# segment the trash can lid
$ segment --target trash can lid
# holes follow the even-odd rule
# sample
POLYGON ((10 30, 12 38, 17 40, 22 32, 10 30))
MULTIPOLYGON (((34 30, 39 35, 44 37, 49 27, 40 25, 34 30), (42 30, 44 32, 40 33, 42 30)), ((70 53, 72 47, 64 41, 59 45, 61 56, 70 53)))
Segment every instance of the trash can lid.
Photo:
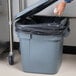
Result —
POLYGON ((44 9, 53 3, 57 1, 58 0, 39 0, 37 3, 27 8, 20 12, 16 15, 15 19, 18 19, 23 17, 27 17, 37 13, 44 9))

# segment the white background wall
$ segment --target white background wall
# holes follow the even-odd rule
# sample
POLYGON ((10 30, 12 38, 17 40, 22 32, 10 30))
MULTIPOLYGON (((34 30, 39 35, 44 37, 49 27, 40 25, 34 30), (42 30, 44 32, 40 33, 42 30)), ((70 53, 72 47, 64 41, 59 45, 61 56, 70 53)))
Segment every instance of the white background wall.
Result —
MULTIPOLYGON (((13 0, 13 19, 15 16, 19 11, 19 0, 13 0)), ((15 38, 13 38, 15 42, 18 42, 19 40, 15 31, 15 27, 14 25, 13 32, 14 33, 13 36, 15 38)))
POLYGON ((0 13, 5 13, 6 15, 7 11, 7 0, 0 0, 0 13))
MULTIPOLYGON (((76 19, 71 19, 70 21, 71 33, 69 36, 70 37, 65 38, 65 43, 63 44, 71 45, 72 46, 76 46, 76 19)), ((18 0, 13 0, 13 18, 17 13, 18 11, 19 13, 19 7, 18 0)), ((19 41, 17 36, 15 32, 15 28, 14 30, 14 41, 19 41)), ((30 5, 36 1, 37 0, 26 0, 29 1, 27 5, 30 5)), ((46 13, 48 15, 52 15, 49 13, 51 12, 47 10, 46 13)), ((0 24, 1 25, 3 26, 5 24, 0 24)), ((50 9, 50 8, 49 7, 49 9, 50 9)), ((0 23, 1 23, 1 22, 0 21, 0 23)))
MULTIPOLYGON (((76 46, 76 29, 75 31, 76 27, 76 18, 72 19, 70 19, 70 26, 71 30, 70 35, 66 38, 65 39, 64 43, 65 45, 69 45, 76 46)), ((75 0, 70 4, 68 4, 63 14, 65 16, 67 16, 70 17, 68 16, 72 17, 76 17, 76 0, 75 0)), ((53 5, 48 7, 44 10, 37 14, 42 15, 48 15, 49 16, 54 15, 53 12, 53 10, 55 7, 61 0, 60 0, 54 4, 53 5)), ((27 7, 37 2, 38 1, 40 0, 26 0, 27 7)))
POLYGON ((2 2, 3 4, 2 0, 0 0, 0 14, 2 11, 2 7, 3 9, 2 2))
POLYGON ((9 28, 8 21, 8 17, 7 12, 8 14, 7 4, 7 0, 2 0, 2 8, 1 9, 3 10, 0 10, 1 11, 0 16, 0 41, 9 41, 9 28))
MULTIPOLYGON (((72 45, 72 46, 76 46, 76 35, 75 34, 76 34, 76 31, 75 28, 76 28, 76 19, 72 19, 70 20, 71 34, 67 38, 66 37, 64 42, 65 45, 72 45)), ((47 9, 41 12, 39 14, 42 14, 43 15, 44 14, 44 15, 53 15, 53 10, 50 10, 51 7, 46 8, 47 9)), ((26 0, 25 2, 27 2, 25 4, 27 4, 27 7, 30 6, 31 4, 34 4, 36 1, 38 1, 38 0, 26 0)), ((15 41, 18 41, 18 39, 16 35, 14 32, 15 38, 14 39, 15 41)), ((66 12, 67 11, 67 9, 65 10, 64 15, 67 15, 68 13, 66 12), (66 13, 67 13, 67 14, 66 13)), ((71 15, 69 14, 69 16, 71 15)), ((55 7, 55 6, 54 6, 55 7)), ((69 9, 68 9, 69 10, 69 9)))
POLYGON ((64 44, 74 46, 76 46, 76 18, 74 19, 70 19, 70 26, 71 30, 70 35, 66 38, 65 39, 64 44))

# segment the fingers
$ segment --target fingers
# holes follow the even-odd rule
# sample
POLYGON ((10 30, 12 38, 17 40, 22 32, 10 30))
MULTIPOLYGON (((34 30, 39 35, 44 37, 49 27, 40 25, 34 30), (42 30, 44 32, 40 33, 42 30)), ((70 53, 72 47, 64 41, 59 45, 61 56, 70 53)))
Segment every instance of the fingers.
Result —
POLYGON ((54 14, 58 14, 58 9, 56 7, 54 10, 54 14))
POLYGON ((64 10, 66 6, 66 3, 62 2, 58 4, 54 10, 54 14, 60 16, 62 15, 64 10))
POLYGON ((62 12, 57 10, 58 11, 54 10, 54 14, 60 16, 62 15, 62 12))
POLYGON ((63 10, 59 8, 55 8, 54 10, 54 14, 60 16, 63 14, 63 10))
POLYGON ((59 11, 58 14, 58 16, 61 16, 63 13, 63 11, 59 11))

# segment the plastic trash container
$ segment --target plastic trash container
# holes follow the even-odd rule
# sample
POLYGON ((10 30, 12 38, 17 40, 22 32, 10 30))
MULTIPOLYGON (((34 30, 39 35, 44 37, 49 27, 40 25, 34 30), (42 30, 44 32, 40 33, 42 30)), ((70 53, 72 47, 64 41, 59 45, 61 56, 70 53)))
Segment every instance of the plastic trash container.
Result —
MULTIPOLYGON (((30 8, 28 8, 23 11, 18 14, 17 13, 16 19, 18 19, 15 24, 16 28, 16 31, 18 35, 20 41, 20 45, 21 57, 22 61, 23 71, 28 72, 34 73, 51 74, 56 74, 58 71, 60 67, 62 61, 62 57, 63 45, 64 37, 69 31, 69 19, 65 17, 57 17, 41 16, 34 16, 32 15, 37 12, 35 12, 38 8, 43 6, 37 5, 39 6, 37 8, 30 9, 31 10, 32 10, 36 9, 35 10, 34 13, 32 13, 30 16, 30 12, 27 12, 27 9, 30 10, 28 9, 30 8), (29 14, 27 18, 27 16, 26 13, 29 14)), ((45 5, 49 3, 48 2, 47 0, 45 2, 44 1, 45 5)), ((43 1, 45 0, 41 0, 43 1)), ((50 1, 52 0, 48 0, 50 1)), ((41 4, 42 5, 43 3, 41 4)))

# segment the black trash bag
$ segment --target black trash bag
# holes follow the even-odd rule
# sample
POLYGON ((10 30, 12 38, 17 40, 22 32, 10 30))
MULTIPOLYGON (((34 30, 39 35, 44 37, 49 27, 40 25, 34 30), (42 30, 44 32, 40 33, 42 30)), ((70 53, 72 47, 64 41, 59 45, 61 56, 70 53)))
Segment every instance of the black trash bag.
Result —
POLYGON ((22 32, 30 34, 43 35, 64 35, 62 36, 68 35, 66 34, 70 31, 69 26, 69 19, 65 17, 54 17, 40 16, 30 16, 32 17, 27 17, 23 19, 21 19, 17 22, 16 23, 16 31, 18 32, 22 32))

